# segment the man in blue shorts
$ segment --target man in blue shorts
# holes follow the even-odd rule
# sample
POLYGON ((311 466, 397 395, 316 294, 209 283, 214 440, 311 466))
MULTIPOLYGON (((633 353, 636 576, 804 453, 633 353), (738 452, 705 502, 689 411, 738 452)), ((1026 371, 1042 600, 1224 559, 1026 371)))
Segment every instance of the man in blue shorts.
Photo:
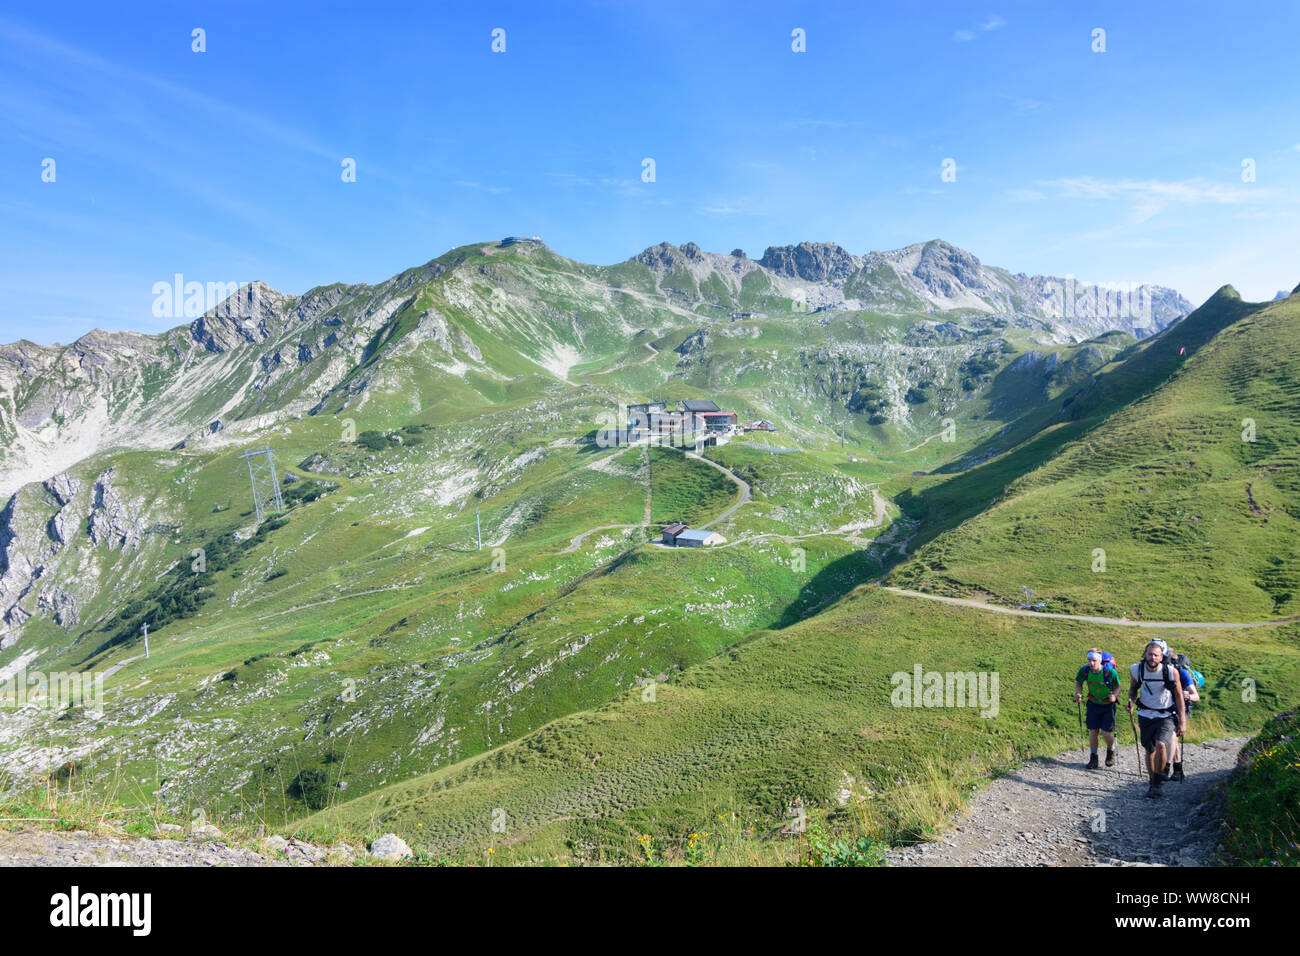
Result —
POLYGON ((1084 685, 1088 690, 1086 725, 1090 733, 1090 758, 1085 769, 1098 769, 1098 733, 1103 736, 1107 745, 1105 764, 1108 768, 1115 764, 1114 727, 1115 710, 1120 682, 1117 672, 1111 667, 1104 665, 1102 652, 1094 647, 1086 652, 1086 664, 1076 673, 1076 703, 1082 699, 1084 685))

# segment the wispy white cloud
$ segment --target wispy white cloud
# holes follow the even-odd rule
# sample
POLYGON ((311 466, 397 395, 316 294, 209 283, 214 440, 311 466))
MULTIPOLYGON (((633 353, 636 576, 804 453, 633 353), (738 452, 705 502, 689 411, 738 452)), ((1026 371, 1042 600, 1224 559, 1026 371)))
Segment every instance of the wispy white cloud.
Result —
POLYGON ((501 194, 509 191, 509 187, 493 186, 485 185, 476 181, 462 180, 456 180, 453 184, 458 187, 462 188, 478 190, 492 194, 501 194))
POLYGON ((1268 198, 1275 198, 1275 191, 1249 184, 1233 185, 1210 182, 1200 178, 1173 181, 1163 180, 1135 180, 1131 179, 1109 180, 1083 176, 1041 181, 1037 185, 1055 188, 1062 198, 1130 201, 1166 205, 1170 203, 1189 203, 1244 204, 1268 198))
POLYGON ((651 185, 638 180, 610 177, 606 176, 596 177, 567 173, 552 172, 547 175, 573 186, 577 186, 599 190, 611 190, 624 197, 646 197, 647 187, 651 185))
POLYGON ((1162 245, 1151 236, 1142 234, 1142 229, 1163 213, 1202 207, 1226 207, 1232 209, 1233 219, 1247 216, 1261 204, 1267 203, 1271 211, 1280 203, 1294 203, 1297 196, 1277 189, 1249 184, 1234 184, 1208 181, 1200 177, 1182 180, 1134 179, 1105 179, 1088 176, 1039 181, 1035 185, 1051 192, 1051 198, 1116 204, 1119 208, 1118 219, 1112 224, 1065 237, 1051 248, 1056 249, 1079 243, 1105 242, 1136 249, 1150 249, 1162 245))
POLYGON ((1046 194, 1041 191, 1027 188, 1018 187, 1006 190, 1006 195, 1013 200, 1021 202, 1040 202, 1046 199, 1046 194))
POLYGON ((230 104, 169 80, 118 64, 0 16, 0 25, 9 38, 18 40, 29 49, 41 51, 51 58, 79 67, 98 82, 119 85, 127 83, 151 90, 195 111, 195 115, 217 118, 227 122, 242 135, 274 140, 282 145, 337 162, 345 151, 323 145, 283 122, 230 104))
POLYGON ((978 26, 977 31, 970 29, 960 29, 954 32, 954 42, 969 42, 975 40, 980 32, 990 32, 1001 28, 1006 25, 1006 20, 998 14, 991 14, 978 26))

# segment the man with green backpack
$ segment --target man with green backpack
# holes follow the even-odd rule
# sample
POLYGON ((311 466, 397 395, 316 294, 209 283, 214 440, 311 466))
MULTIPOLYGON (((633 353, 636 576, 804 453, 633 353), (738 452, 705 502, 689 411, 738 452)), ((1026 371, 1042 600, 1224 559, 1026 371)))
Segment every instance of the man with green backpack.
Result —
POLYGON ((1107 745, 1105 764, 1109 768, 1116 762, 1114 734, 1115 709, 1120 685, 1119 676, 1113 666, 1106 663, 1104 654, 1097 648, 1087 650, 1085 664, 1076 674, 1076 704, 1082 699, 1083 689, 1086 684, 1088 693, 1086 725, 1089 731, 1090 757, 1085 769, 1098 769, 1098 733, 1103 736, 1107 745))

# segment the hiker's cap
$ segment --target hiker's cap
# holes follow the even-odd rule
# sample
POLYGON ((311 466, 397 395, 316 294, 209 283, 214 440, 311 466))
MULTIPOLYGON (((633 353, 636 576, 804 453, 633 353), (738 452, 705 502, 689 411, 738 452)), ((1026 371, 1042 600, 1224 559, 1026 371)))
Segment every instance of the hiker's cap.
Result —
POLYGON ((1163 653, 1167 655, 1168 651, 1168 645, 1163 639, 1155 638, 1148 642, 1147 648, 1153 645, 1160 647, 1163 653))
POLYGON ((1086 655, 1086 660, 1102 660, 1102 655, 1095 651, 1089 651, 1086 655))

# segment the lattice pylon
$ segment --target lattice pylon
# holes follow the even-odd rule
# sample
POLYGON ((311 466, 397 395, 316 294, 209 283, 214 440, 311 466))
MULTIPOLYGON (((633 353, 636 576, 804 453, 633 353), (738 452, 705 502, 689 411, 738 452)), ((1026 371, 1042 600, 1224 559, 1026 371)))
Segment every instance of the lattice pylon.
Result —
POLYGON ((248 452, 238 457, 247 461, 256 517, 259 524, 267 514, 283 512, 284 508, 272 451, 268 447, 259 450, 248 452))

